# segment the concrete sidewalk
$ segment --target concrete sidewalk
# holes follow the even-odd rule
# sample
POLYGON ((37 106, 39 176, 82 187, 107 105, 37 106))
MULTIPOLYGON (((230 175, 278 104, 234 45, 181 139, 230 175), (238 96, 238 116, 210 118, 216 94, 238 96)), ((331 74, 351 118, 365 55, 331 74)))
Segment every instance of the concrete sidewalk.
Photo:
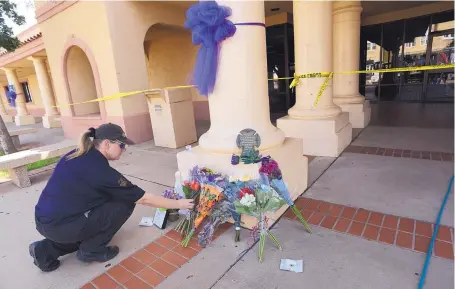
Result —
MULTIPOLYGON (((305 195, 309 203, 298 202, 299 207, 313 226, 313 234, 309 235, 297 221, 286 219, 293 214, 286 214, 273 229, 284 250, 280 252, 267 240, 264 260, 262 264, 257 263, 257 247, 248 248, 252 244, 249 231, 242 230, 242 240, 238 244, 233 241, 234 229, 230 229, 224 233, 206 249, 196 251, 192 249, 182 250, 177 240, 166 237, 158 239, 157 244, 150 244, 171 229, 143 228, 138 226, 141 216, 153 216, 154 209, 138 205, 133 215, 111 242, 121 247, 121 254, 111 262, 100 264, 81 264, 73 254, 61 258, 62 265, 57 271, 47 274, 41 272, 33 265, 27 249, 29 243, 41 238, 34 228, 34 206, 52 171, 42 171, 32 177, 32 186, 21 190, 10 183, 0 184, 0 226, 4 237, 0 238, 0 268, 16 269, 0 271, 0 288, 36 289, 111 288, 178 288, 278 288, 300 287, 320 289, 331 288, 416 288, 431 230, 450 176, 453 172, 453 162, 399 158, 351 153, 344 153, 338 158, 317 157, 309 163, 309 184, 313 184, 305 195), (299 274, 279 270, 280 258, 304 259, 304 272, 299 274), (393 229, 386 220, 390 215, 397 216, 393 229), (384 219, 378 223, 376 217, 386 215, 384 219)), ((111 165, 148 192, 159 194, 166 188, 174 185, 174 174, 177 169, 175 154, 178 150, 156 148, 151 141, 129 148, 121 160, 111 165)), ((426 288, 453 288, 453 194, 445 210, 442 222, 445 226, 438 236, 436 254, 432 257, 426 288)), ((378 128, 362 131, 357 140, 365 141, 364 145, 381 147, 381 141, 367 135, 378 128)), ((445 131, 441 130, 433 139, 447 141, 445 131)), ((386 135, 399 135, 408 128, 401 127, 386 135)), ((64 137, 55 130, 46 132, 56 139, 64 137)), ((431 150, 433 142, 427 141, 425 149, 431 150)), ((24 144, 35 142, 31 136, 24 144)), ((42 135, 38 133, 36 143, 42 135)))

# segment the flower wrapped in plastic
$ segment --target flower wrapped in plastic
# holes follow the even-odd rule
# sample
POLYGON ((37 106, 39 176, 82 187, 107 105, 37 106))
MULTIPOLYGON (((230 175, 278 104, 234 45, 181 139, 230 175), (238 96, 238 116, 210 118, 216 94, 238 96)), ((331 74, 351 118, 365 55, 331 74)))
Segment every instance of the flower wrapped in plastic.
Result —
POLYGON ((216 185, 208 184, 201 184, 201 190, 199 196, 199 201, 195 212, 196 212, 192 229, 189 232, 184 239, 181 244, 183 247, 187 247, 190 240, 194 233, 207 216, 211 215, 212 211, 217 204, 223 199, 222 189, 216 185))
POLYGON ((210 244, 213 239, 214 233, 219 226, 224 223, 230 218, 232 217, 232 210, 233 204, 227 200, 223 200, 216 204, 207 220, 204 223, 201 230, 198 235, 198 240, 199 246, 204 247, 210 244))
POLYGON ((258 218, 258 224, 253 229, 253 236, 255 241, 259 238, 258 257, 260 262, 262 262, 266 236, 267 234, 280 250, 283 250, 277 239, 268 228, 266 213, 278 211, 285 203, 285 202, 272 187, 257 182, 256 184, 250 182, 250 185, 243 187, 239 196, 239 199, 234 202, 237 213, 244 214, 258 218))
POLYGON ((311 233, 311 228, 298 209, 295 205, 294 201, 292 200, 291 195, 282 177, 282 174, 277 162, 269 156, 261 158, 261 167, 259 171, 260 173, 261 183, 272 186, 276 191, 286 202, 300 221, 304 226, 309 233, 311 233))
MULTIPOLYGON (((193 227, 193 223, 196 216, 196 212, 194 208, 188 211, 186 210, 181 210, 180 213, 184 215, 184 216, 176 227, 175 229, 181 234, 185 236, 189 234, 189 233, 193 227)), ((181 188, 180 188, 183 194, 186 199, 193 199, 196 208, 199 200, 200 188, 201 186, 199 182, 195 180, 186 180, 181 188)))
POLYGON ((235 233, 235 242, 239 242, 240 240, 241 220, 241 216, 236 210, 234 204, 235 201, 239 198, 240 190, 239 182, 237 181, 232 181, 234 182, 229 182, 223 193, 225 198, 228 202, 227 207, 234 221, 235 233))

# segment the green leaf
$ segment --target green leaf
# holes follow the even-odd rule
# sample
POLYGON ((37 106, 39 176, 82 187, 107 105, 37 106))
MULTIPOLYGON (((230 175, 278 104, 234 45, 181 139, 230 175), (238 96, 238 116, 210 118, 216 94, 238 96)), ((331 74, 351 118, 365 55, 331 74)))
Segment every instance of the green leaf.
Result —
POLYGON ((190 199, 191 197, 192 191, 189 187, 185 186, 183 186, 183 191, 185 195, 186 200, 187 199, 190 199))
POLYGON ((286 202, 284 200, 276 198, 273 198, 269 199, 265 207, 264 206, 264 211, 268 212, 271 211, 276 211, 282 207, 286 202))

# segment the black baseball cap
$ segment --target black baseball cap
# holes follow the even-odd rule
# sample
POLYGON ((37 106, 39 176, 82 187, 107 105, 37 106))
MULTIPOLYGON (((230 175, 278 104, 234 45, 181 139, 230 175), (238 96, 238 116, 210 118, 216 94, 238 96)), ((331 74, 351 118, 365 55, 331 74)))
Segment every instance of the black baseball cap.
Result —
POLYGON ((128 145, 134 145, 133 141, 127 138, 125 133, 121 127, 115 124, 110 123, 104 124, 103 124, 97 128, 96 127, 94 139, 99 139, 103 140, 105 139, 113 141, 118 141, 124 143, 128 145))

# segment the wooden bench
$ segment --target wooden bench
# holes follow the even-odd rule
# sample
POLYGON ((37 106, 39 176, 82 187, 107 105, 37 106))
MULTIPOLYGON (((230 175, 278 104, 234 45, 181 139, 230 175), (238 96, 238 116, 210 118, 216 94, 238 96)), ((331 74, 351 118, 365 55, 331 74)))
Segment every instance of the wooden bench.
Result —
POLYGON ((31 186, 31 182, 27 168, 27 165, 34 162, 64 155, 77 147, 74 140, 66 140, 61 142, 54 144, 36 148, 2 156, 0 158, 0 170, 8 170, 11 180, 20 188, 31 186))
POLYGON ((9 132, 10 135, 14 145, 18 151, 20 148, 20 144, 19 135, 22 135, 32 133, 37 133, 39 129, 35 128, 24 128, 22 129, 21 129, 10 131, 9 132))

